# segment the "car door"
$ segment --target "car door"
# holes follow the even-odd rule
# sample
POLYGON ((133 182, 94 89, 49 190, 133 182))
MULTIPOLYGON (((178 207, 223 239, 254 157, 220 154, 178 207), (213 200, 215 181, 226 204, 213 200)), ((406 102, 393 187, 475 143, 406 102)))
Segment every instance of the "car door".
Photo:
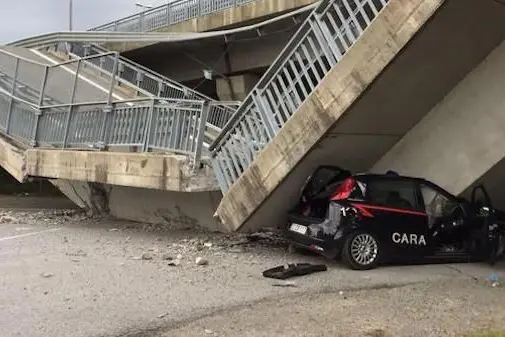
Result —
POLYGON ((470 227, 466 225, 467 219, 464 213, 464 208, 459 199, 434 184, 427 182, 420 182, 419 185, 424 207, 427 217, 427 242, 436 249, 445 245, 449 245, 457 238, 462 238, 470 235, 464 231, 470 230, 470 227))
POLYGON ((428 249, 428 244, 426 236, 427 230, 427 221, 426 214, 423 209, 422 202, 419 194, 417 182, 415 180, 398 177, 381 177, 383 176, 368 181, 366 201, 368 205, 366 206, 373 216, 373 221, 369 221, 372 230, 376 232, 380 239, 383 247, 390 258, 399 258, 409 260, 424 256, 428 249))

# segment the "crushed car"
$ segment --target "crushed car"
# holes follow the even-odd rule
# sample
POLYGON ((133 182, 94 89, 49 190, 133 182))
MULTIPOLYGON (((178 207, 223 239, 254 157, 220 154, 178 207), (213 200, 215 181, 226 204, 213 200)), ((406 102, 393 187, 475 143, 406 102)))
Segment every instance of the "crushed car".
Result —
POLYGON ((321 166, 314 171, 303 186, 298 204, 289 212, 285 235, 292 244, 300 248, 307 249, 332 259, 340 259, 352 269, 361 270, 373 269, 379 265, 393 262, 408 263, 452 263, 488 261, 493 264, 505 255, 505 213, 493 208, 488 194, 483 185, 474 186, 470 200, 455 196, 433 183, 422 178, 401 176, 391 170, 385 174, 354 174, 335 166, 321 166))

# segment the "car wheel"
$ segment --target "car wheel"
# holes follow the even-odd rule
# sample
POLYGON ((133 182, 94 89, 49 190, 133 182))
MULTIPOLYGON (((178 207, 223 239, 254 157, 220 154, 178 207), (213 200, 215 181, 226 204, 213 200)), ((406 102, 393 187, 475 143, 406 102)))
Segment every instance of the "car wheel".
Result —
POLYGON ((357 270, 366 270, 375 268, 378 265, 380 256, 380 247, 379 242, 375 236, 368 232, 364 231, 355 231, 357 232, 350 233, 345 240, 342 253, 342 258, 345 264, 346 264, 351 268, 357 270))

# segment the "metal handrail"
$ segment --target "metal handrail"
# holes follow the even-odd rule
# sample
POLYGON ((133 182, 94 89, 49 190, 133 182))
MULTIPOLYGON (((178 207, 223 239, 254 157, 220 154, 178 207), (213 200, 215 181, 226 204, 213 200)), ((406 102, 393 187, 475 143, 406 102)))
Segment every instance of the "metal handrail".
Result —
MULTIPOLYGON (((195 99, 214 102, 209 113, 208 123, 220 129, 224 126, 229 119, 235 114, 236 109, 229 106, 222 105, 217 101, 199 92, 181 84, 149 69, 117 54, 118 61, 118 65, 116 77, 121 80, 128 82, 137 88, 144 94, 156 97, 178 98, 185 99, 195 99)), ((90 45, 82 46, 78 44, 71 44, 71 53, 80 58, 84 58, 90 53, 95 53, 101 54, 109 52, 105 48, 95 45, 90 45)), ((99 67, 101 71, 111 73, 112 69, 110 66, 111 62, 104 62, 95 66, 99 67), (109 68, 106 67, 109 63, 109 68)))
POLYGON ((146 32, 171 25, 197 17, 209 14, 226 9, 242 5, 257 0, 179 0, 150 9, 141 12, 100 26, 89 29, 89 31, 123 31, 146 32))
MULTIPOLYGON (((48 88, 49 71, 63 65, 45 65, 33 62, 40 69, 30 68, 31 71, 18 71, 27 62, 32 61, 0 49, 0 57, 4 54, 4 60, 9 62, 0 64, 0 69, 7 70, 12 74, 2 72, 3 86, 0 90, 0 133, 28 146, 45 148, 102 149, 112 146, 137 146, 143 151, 161 150, 189 155, 192 159, 195 170, 199 167, 203 149, 208 116, 212 103, 198 99, 177 99, 162 97, 143 97, 120 100, 115 100, 113 96, 116 80, 113 74, 106 99, 101 99, 81 101, 77 100, 77 92, 81 79, 80 74, 86 61, 79 59, 62 63, 66 66, 73 63, 77 65, 70 70, 72 83, 68 102, 58 102, 47 95, 48 88), (41 83, 40 90, 20 83, 28 78, 30 83, 41 83), (45 104, 45 98, 50 98, 55 104, 45 104), (30 102, 29 99, 36 99, 38 103, 30 102), (21 87, 27 91, 20 92, 21 87)), ((110 53, 102 53, 97 56, 88 56, 86 60, 108 57, 110 53)), ((68 76, 69 69, 65 68, 54 74, 68 76)), ((117 56, 114 60, 113 69, 117 69, 119 63, 117 56)))
POLYGON ((222 132, 209 147, 218 181, 222 191, 226 192, 229 188, 251 164, 259 153, 277 134, 284 125, 312 93, 327 75, 361 36, 364 31, 387 5, 390 0, 323 0, 308 17, 243 102, 235 114, 224 127, 222 132))

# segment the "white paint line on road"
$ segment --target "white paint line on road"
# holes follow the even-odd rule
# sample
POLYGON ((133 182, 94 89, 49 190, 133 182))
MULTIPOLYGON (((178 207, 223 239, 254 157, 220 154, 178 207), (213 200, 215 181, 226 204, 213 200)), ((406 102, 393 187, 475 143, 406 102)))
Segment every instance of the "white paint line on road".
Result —
POLYGON ((21 238, 26 237, 42 234, 56 231, 61 230, 61 228, 54 228, 56 229, 51 229, 42 231, 29 233, 12 236, 6 237, 2 237, 0 238, 0 242, 5 241, 21 238))
MULTIPOLYGON (((78 77, 89 84, 107 93, 109 92, 109 89, 107 89, 87 78, 82 75, 79 75, 78 77)), ((42 58, 50 62, 54 65, 56 65, 60 63, 60 62, 54 60, 48 56, 34 49, 31 49, 32 52, 42 58)), ((68 66, 60 66, 61 68, 75 76, 75 72, 67 67, 68 66)), ((126 100, 128 99, 114 93, 112 95, 115 99, 120 100, 126 100)), ((128 103, 129 105, 133 105, 132 103, 128 103)))

